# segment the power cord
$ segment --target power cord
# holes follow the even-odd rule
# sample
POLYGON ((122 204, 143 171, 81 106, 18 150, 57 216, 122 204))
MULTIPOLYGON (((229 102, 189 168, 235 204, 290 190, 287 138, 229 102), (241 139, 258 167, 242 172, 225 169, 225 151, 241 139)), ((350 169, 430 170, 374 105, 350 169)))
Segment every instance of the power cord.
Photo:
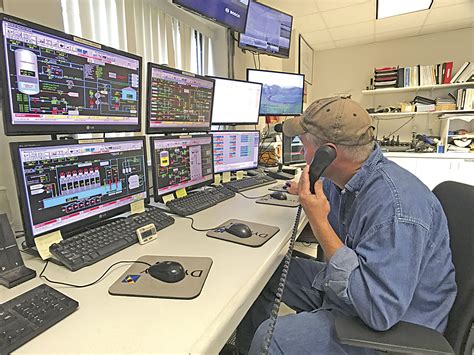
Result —
POLYGON ((141 261, 120 261, 113 264, 96 280, 90 283, 82 285, 77 285, 63 282, 59 281, 55 281, 50 279, 46 276, 45 277, 44 273, 49 263, 49 260, 47 260, 44 267, 39 276, 40 280, 42 278, 46 280, 48 282, 53 284, 57 284, 67 286, 78 288, 85 288, 93 285, 97 283, 102 280, 111 269, 113 267, 119 264, 126 263, 139 263, 144 264, 150 267, 152 265, 148 263, 141 261))
POLYGON ((244 195, 242 192, 236 192, 239 194, 248 199, 257 199, 265 197, 269 195, 270 194, 267 194, 259 196, 252 197, 244 195))

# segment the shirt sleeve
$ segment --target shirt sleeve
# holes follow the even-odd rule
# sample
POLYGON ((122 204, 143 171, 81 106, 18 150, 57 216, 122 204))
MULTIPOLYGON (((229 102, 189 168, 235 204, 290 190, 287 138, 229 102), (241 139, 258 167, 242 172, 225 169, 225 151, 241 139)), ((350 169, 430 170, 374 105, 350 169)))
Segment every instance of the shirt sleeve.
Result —
POLYGON ((426 235, 428 231, 422 226, 415 223, 396 220, 375 226, 354 246, 354 250, 345 246, 336 251, 328 263, 323 282, 323 288, 327 296, 337 303, 343 303, 351 308, 367 325, 376 330, 384 330, 388 329, 400 320, 409 306, 419 279, 424 252, 426 248, 426 235))

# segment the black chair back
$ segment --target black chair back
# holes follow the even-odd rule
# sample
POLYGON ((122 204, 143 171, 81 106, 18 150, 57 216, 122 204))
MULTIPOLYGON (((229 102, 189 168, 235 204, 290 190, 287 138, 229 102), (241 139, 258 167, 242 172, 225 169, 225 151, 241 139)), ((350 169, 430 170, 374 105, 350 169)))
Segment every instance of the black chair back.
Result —
POLYGON ((433 192, 440 201, 447 218, 450 237, 450 243, 455 271, 455 275, 458 292, 453 306, 449 314, 447 328, 444 334, 446 338, 453 348, 456 354, 463 354, 474 317, 474 204, 474 186, 450 181, 445 181, 434 188, 433 192))

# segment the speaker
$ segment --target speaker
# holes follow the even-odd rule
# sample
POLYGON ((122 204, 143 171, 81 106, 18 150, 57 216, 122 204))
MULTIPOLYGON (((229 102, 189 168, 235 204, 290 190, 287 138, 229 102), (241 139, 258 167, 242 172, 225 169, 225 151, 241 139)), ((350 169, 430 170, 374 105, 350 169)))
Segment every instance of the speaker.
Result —
POLYGON ((34 270, 27 268, 24 264, 13 233, 6 214, 0 214, 0 284, 8 288, 11 288, 35 277, 36 273, 34 270))

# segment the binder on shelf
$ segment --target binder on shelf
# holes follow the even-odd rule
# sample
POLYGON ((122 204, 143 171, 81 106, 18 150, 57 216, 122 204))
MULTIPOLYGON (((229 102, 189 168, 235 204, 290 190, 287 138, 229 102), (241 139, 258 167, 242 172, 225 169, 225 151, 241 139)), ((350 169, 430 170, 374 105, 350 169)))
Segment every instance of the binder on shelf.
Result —
POLYGON ((453 63, 451 60, 450 62, 446 62, 444 63, 445 67, 445 70, 443 78, 443 84, 447 84, 451 83, 452 73, 453 63))
MULTIPOLYGON (((467 60, 452 77, 452 80, 451 78, 450 83, 456 83, 458 78, 460 78, 460 77, 464 70, 468 68, 470 64, 469 60, 468 62, 467 60)), ((459 80, 458 82, 460 82, 459 80)))

